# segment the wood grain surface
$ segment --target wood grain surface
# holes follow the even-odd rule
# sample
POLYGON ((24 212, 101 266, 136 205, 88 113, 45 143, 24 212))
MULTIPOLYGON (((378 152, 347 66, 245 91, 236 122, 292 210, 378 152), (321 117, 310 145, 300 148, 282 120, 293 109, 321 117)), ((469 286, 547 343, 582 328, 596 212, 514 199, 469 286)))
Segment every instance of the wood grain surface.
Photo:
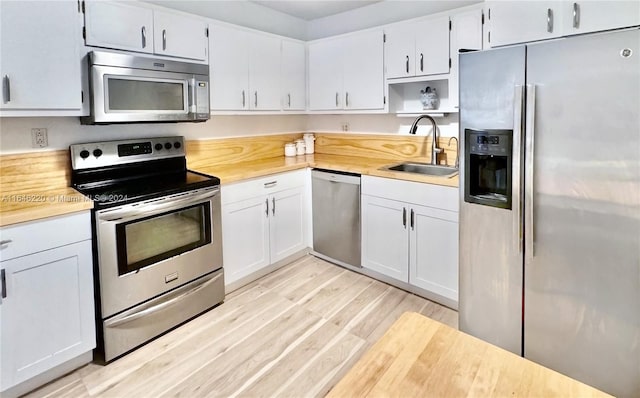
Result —
POLYGON ((346 397, 609 397, 609 395, 535 363, 414 312, 406 312, 398 319, 378 342, 368 351, 348 373, 327 395, 332 398, 346 397))
POLYGON ((322 397, 340 380, 366 350, 406 311, 417 311, 457 328, 457 312, 385 284, 310 256, 307 256, 227 295, 224 303, 106 366, 90 364, 29 394, 26 398, 59 397, 294 397, 322 397))

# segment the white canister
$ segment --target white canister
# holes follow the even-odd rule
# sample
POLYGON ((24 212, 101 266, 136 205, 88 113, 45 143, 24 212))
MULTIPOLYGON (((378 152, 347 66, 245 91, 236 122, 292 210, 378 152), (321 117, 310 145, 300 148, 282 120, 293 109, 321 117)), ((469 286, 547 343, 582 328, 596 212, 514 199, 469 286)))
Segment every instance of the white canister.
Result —
POLYGON ((285 156, 290 157, 296 156, 296 144, 292 143, 286 143, 285 146, 284 153, 285 151, 285 156))
POLYGON ((305 153, 305 144, 304 140, 300 139, 299 139, 297 140, 296 141, 296 154, 299 155, 304 155, 305 153))
POLYGON ((308 154, 313 154, 314 152, 314 142, 315 138, 313 134, 308 133, 303 135, 303 137, 305 144, 305 153, 308 154))

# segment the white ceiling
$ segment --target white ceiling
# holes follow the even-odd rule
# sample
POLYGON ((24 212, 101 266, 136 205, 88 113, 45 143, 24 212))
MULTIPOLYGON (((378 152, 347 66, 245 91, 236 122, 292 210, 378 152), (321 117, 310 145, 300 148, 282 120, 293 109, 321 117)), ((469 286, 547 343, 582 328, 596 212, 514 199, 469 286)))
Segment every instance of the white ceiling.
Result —
POLYGON ((250 1, 280 12, 309 21, 337 14, 370 5, 383 0, 360 0, 348 1, 326 0, 322 1, 314 0, 293 0, 289 1, 277 0, 250 0, 250 1))

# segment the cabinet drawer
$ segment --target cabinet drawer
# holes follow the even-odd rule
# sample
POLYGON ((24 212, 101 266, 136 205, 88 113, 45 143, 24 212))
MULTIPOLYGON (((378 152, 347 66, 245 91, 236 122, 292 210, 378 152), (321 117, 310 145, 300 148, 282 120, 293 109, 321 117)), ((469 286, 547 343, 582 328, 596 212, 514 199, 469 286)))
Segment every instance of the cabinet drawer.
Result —
POLYGON ((9 242, 0 246, 0 261, 3 261, 53 248, 62 246, 81 241, 91 239, 91 230, 90 211, 29 222, 22 223, 0 229, 0 240, 9 242))
POLYGON ((221 189, 222 195, 221 199, 223 204, 232 203, 263 195, 267 195, 275 192, 279 192, 288 189, 304 186, 306 170, 304 169, 294 171, 270 175, 231 184, 226 185, 222 185, 221 189))
POLYGON ((368 195, 415 204, 456 212, 459 212, 459 203, 458 188, 392 179, 367 176, 362 176, 362 194, 368 195))

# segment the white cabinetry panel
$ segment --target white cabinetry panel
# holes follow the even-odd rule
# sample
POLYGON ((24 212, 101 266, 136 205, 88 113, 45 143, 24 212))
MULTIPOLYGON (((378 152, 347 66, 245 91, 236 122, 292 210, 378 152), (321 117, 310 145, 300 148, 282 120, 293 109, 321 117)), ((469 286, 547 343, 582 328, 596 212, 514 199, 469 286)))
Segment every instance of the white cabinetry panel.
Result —
POLYGON ((206 34, 207 24, 203 21, 182 15, 154 10, 154 23, 153 27, 154 35, 154 53, 162 55, 188 58, 203 61, 207 61, 208 41, 206 34))
POLYGON ((344 67, 343 87, 344 95, 344 109, 351 110, 380 109, 384 107, 384 64, 383 59, 384 47, 382 30, 351 35, 344 39, 343 63, 344 67))
POLYGON ((250 34, 249 43, 249 86, 250 92, 249 109, 254 110, 278 110, 281 108, 280 97, 281 90, 280 77, 280 62, 281 40, 275 37, 261 34, 250 34))
POLYGON ((288 40, 282 40, 281 76, 282 86, 282 108, 285 110, 304 110, 306 107, 306 51, 304 43, 288 40))
MULTIPOLYGON (((79 115, 82 105, 81 99, 80 58, 78 49, 81 42, 81 24, 76 2, 70 1, 0 1, 0 77, 2 81, 2 100, 0 104, 0 111, 48 110, 52 111, 67 110, 77 110, 79 115)), ((1 113, 1 117, 20 114, 1 113)))
POLYGON ((495 1, 487 4, 489 7, 488 16, 490 24, 490 43, 492 47, 503 45, 560 37, 563 33, 563 11, 562 2, 558 1, 495 1))
POLYGON ((305 226, 303 213, 304 203, 304 188, 301 187, 275 193, 270 197, 271 203, 270 236, 271 240, 271 262, 273 263, 281 260, 305 248, 304 231, 305 226))
POLYGON ((153 10, 119 2, 107 1, 93 1, 85 1, 85 11, 86 45, 91 46, 102 47, 148 53, 153 53, 154 47, 153 10))
POLYGON ((343 56, 343 46, 341 41, 337 39, 328 39, 311 43, 308 47, 309 55, 309 108, 312 110, 334 110, 343 108, 342 98, 343 84, 343 66, 342 62, 343 56))
POLYGON ((385 30, 386 37, 385 52, 386 78, 399 78, 413 76, 415 75, 415 33, 413 24, 403 24, 394 26, 385 30))
POLYGON ((436 17, 420 22, 416 25, 415 54, 415 72, 416 76, 437 74, 444 74, 449 72, 449 16, 436 17))
POLYGON ((564 34, 566 35, 584 33, 640 25, 640 1, 591 1, 563 2, 564 34))
POLYGON ((249 55, 248 51, 251 35, 245 31, 217 24, 210 26, 210 75, 211 89, 210 102, 212 110, 244 110, 248 109, 250 99, 249 88, 249 55))
POLYGON ((451 14, 450 19, 451 19, 452 27, 450 34, 450 50, 451 66, 449 82, 449 103, 451 107, 458 108, 459 104, 459 87, 458 83, 459 75, 459 50, 463 49, 470 50, 482 50, 483 46, 482 35, 483 35, 482 16, 482 9, 478 8, 468 11, 451 14))

